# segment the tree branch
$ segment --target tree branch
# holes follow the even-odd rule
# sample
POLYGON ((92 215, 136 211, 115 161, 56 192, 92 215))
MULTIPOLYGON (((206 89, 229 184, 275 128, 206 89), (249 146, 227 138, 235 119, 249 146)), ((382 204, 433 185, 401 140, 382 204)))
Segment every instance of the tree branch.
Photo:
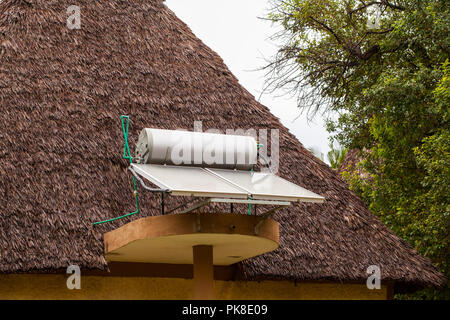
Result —
POLYGON ((318 20, 311 16, 309 16, 310 19, 324 28, 332 34, 336 39, 339 44, 342 44, 342 42, 341 40, 333 30, 324 23, 318 20))
POLYGON ((388 7, 390 7, 390 8, 402 11, 406 10, 405 9, 405 7, 399 5, 393 4, 392 4, 387 0, 381 0, 381 3, 388 7))
POLYGON ((382 3, 377 1, 373 1, 369 3, 367 3, 367 4, 363 2, 363 5, 359 7, 352 10, 348 11, 348 14, 351 15, 356 12, 360 11, 369 7, 375 4, 380 4, 382 3))

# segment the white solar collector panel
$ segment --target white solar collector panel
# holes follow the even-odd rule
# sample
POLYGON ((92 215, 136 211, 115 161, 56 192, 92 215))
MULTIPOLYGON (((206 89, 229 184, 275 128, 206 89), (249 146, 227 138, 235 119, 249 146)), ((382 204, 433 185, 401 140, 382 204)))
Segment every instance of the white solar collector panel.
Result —
POLYGON ((294 184, 273 174, 269 173, 245 171, 221 169, 212 169, 196 167, 144 164, 131 164, 137 173, 161 188, 170 189, 173 195, 190 196, 234 198, 243 199, 250 198, 264 200, 300 201, 307 202, 323 202, 324 198, 308 190, 294 184))
POLYGON ((132 164, 133 169, 140 175, 161 188, 171 190, 172 195, 206 197, 228 197, 246 199, 249 195, 245 190, 241 189, 234 185, 216 177, 211 173, 199 167, 176 166, 168 165, 138 164, 132 164))
POLYGON ((318 202, 320 203, 324 201, 323 197, 271 173, 233 170, 213 169, 205 169, 208 171, 212 172, 225 179, 243 188, 249 192, 253 199, 274 200, 300 201, 305 202, 318 202))

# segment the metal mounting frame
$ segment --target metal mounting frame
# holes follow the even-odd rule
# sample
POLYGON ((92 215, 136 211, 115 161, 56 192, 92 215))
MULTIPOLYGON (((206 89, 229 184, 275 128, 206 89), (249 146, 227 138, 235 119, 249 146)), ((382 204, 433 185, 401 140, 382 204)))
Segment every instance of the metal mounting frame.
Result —
POLYGON ((211 203, 222 203, 239 204, 270 205, 274 205, 281 208, 292 205, 291 203, 286 201, 275 201, 263 200, 241 199, 216 198, 210 198, 203 200, 196 203, 181 212, 182 213, 188 213, 198 209, 211 203))
POLYGON ((285 207, 286 206, 278 206, 274 208, 265 212, 262 216, 260 220, 255 226, 254 231, 255 235, 258 235, 260 226, 264 223, 265 219, 266 220, 273 214, 277 211, 285 207))

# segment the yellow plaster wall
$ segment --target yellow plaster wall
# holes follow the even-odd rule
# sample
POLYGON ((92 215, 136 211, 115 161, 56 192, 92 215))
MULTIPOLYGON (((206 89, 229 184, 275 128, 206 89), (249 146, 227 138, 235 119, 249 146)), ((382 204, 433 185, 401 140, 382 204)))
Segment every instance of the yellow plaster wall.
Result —
MULTIPOLYGON (((0 299, 149 299, 193 299, 193 279, 137 277, 123 277, 81 276, 81 290, 69 290, 66 285, 67 275, 31 274, 12 274, 8 275, 2 274, 0 278, 0 299)), ((381 290, 370 290, 363 284, 311 283, 296 283, 285 281, 215 281, 215 299, 222 299, 352 299, 387 299, 387 286, 382 286, 381 290)))

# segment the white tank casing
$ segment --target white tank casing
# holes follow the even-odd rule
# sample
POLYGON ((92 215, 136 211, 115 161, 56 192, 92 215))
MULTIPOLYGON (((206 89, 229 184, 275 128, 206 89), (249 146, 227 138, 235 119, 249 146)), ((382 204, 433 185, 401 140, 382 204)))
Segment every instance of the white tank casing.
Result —
POLYGON ((232 135, 201 132, 194 132, 178 130, 171 130, 146 128, 141 131, 136 148, 135 157, 140 159, 139 163, 152 164, 183 165, 244 170, 250 170, 257 161, 257 143, 254 137, 248 136, 232 135))

